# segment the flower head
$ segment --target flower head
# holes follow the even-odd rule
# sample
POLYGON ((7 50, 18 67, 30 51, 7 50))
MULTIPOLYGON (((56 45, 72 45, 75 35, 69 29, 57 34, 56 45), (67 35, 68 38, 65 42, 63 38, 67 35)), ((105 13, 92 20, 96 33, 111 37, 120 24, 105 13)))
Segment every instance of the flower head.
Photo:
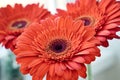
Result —
POLYGON ((24 28, 34 21, 38 21, 47 17, 50 15, 50 12, 43 8, 43 6, 39 7, 39 4, 30 4, 24 7, 23 8, 22 4, 16 4, 14 5, 16 6, 12 7, 9 5, 8 5, 5 7, 0 8, 0 41, 6 48, 10 48, 12 50, 15 48, 16 38, 23 32, 24 28))
POLYGON ((61 10, 62 9, 57 9, 58 13, 55 15, 64 16, 69 15, 73 17, 74 20, 79 20, 79 19, 83 21, 85 26, 89 26, 93 27, 96 31, 95 37, 96 36, 101 42, 101 44, 99 44, 106 47, 110 44, 108 44, 108 39, 119 38, 120 38, 117 34, 116 36, 116 32, 120 31, 120 27, 118 27, 120 24, 120 4, 115 0, 102 0, 99 2, 95 0, 76 0, 76 2, 74 3, 68 3, 67 6, 67 11, 61 10))
POLYGON ((35 23, 31 24, 20 36, 17 40, 17 47, 14 51, 17 57, 17 62, 22 65, 21 66, 20 69, 22 73, 27 74, 25 73, 29 73, 33 76, 33 80, 42 80, 42 79, 46 74, 46 79, 49 80, 77 80, 78 78, 78 76, 80 76, 84 78, 86 77, 86 69, 85 64, 88 64, 95 60, 96 55, 97 56, 100 56, 100 51, 97 47, 96 44, 99 44, 99 40, 94 37, 95 33, 94 29, 90 28, 85 28, 83 24, 80 20, 76 21, 75 21, 70 17, 58 17, 54 19, 48 18, 46 19, 41 21, 41 24, 35 23), (74 76, 71 75, 75 74, 74 75, 74 76))
POLYGON ((120 24, 120 5, 119 1, 113 0, 101 0, 98 4, 99 9, 102 13, 102 16, 104 16, 104 22, 105 20, 104 24, 100 25, 102 26, 101 29, 100 28, 96 35, 96 36, 100 41, 101 39, 101 41, 103 44, 103 46, 108 46, 108 42, 107 39, 111 39, 110 40, 114 38, 116 38, 120 39, 120 36, 117 35, 116 32, 120 31, 120 26, 119 28, 120 24))

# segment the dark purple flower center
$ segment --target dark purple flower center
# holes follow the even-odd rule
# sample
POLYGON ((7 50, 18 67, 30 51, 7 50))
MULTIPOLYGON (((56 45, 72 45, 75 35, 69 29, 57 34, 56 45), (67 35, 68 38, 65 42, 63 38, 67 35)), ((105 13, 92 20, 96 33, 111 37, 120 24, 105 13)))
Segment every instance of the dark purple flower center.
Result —
POLYGON ((21 21, 17 21, 12 24, 12 27, 18 28, 22 28, 26 26, 27 22, 22 20, 21 21))
POLYGON ((91 19, 88 17, 82 17, 81 20, 84 21, 84 26, 89 26, 91 23, 91 19))
POLYGON ((49 48, 50 50, 56 53, 60 53, 64 51, 67 47, 67 43, 66 40, 59 39, 55 39, 57 40, 54 40, 50 43, 49 48))

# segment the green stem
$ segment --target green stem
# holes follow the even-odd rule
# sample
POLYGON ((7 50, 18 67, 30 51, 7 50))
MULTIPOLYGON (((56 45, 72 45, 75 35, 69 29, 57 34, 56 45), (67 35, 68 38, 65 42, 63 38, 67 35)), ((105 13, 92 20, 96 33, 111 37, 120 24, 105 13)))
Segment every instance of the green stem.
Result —
POLYGON ((87 80, 93 80, 92 77, 92 73, 91 64, 88 64, 87 67, 87 80))

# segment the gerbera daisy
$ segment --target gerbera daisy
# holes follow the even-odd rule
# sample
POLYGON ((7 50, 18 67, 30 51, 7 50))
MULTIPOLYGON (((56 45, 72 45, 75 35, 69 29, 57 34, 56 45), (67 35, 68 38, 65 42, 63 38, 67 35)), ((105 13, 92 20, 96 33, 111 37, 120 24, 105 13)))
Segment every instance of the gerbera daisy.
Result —
POLYGON ((20 36, 17 40, 17 45, 15 50, 14 51, 15 55, 16 53, 17 61, 21 65, 20 69, 23 74, 25 74, 30 73, 33 77, 33 79, 31 80, 42 80, 42 79, 46 74, 46 79, 49 80, 77 80, 78 78, 78 76, 80 76, 84 78, 86 77, 86 69, 85 64, 89 64, 93 61, 94 61, 96 56, 100 56, 100 50, 95 45, 100 43, 99 40, 94 37, 95 33, 94 29, 90 28, 86 29, 83 24, 80 20, 76 21, 75 21, 70 17, 59 17, 55 19, 48 18, 42 21, 41 20, 41 24, 35 23, 31 24, 20 36))
POLYGON ((16 38, 22 33, 24 28, 30 24, 30 23, 34 21, 38 21, 47 17, 50 15, 50 12, 43 8, 43 6, 39 7, 39 4, 30 4, 24 7, 23 8, 22 4, 16 4, 14 5, 16 6, 12 7, 9 5, 8 5, 5 7, 0 8, 0 41, 6 48, 10 48, 12 50, 15 48, 16 38))
POLYGON ((108 39, 119 38, 120 38, 117 34, 116 36, 116 32, 120 31, 120 27, 117 26, 120 25, 120 5, 117 1, 113 0, 102 0, 99 2, 98 2, 95 0, 76 0, 76 2, 74 3, 68 3, 67 6, 67 11, 59 9, 57 9, 58 12, 59 13, 55 14, 60 16, 60 15, 64 16, 69 15, 73 17, 73 19, 77 20, 81 19, 84 23, 85 26, 91 26, 95 28, 96 32, 95 36, 101 41, 101 45, 105 47, 106 47, 110 44, 108 44, 108 39))

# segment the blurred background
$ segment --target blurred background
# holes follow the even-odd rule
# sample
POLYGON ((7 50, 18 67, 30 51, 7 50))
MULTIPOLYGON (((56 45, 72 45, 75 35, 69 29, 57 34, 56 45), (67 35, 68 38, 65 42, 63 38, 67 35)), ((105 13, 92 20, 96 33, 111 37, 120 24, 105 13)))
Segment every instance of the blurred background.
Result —
MULTIPOLYGON (((110 42, 110 47, 106 48, 102 47, 100 47, 102 55, 100 56, 102 57, 97 58, 97 60, 93 62, 92 63, 92 71, 94 80, 120 80, 120 46, 119 48, 120 44, 120 40, 112 39, 114 40, 108 42, 110 42)), ((0 80, 31 80, 31 76, 29 74, 27 75, 22 75, 19 71, 19 66, 16 62, 15 59, 15 57, 10 50, 6 50, 5 48, 0 45, 0 80)), ((4 7, 8 4, 13 5, 16 3, 23 3, 21 4, 25 5, 33 3, 37 3, 44 4, 45 9, 46 8, 54 14, 56 12, 55 9, 57 8, 66 9, 65 6, 66 3, 69 2, 73 2, 76 0, 3 0, 5 1, 1 0, 0 1, 0 7, 4 7)), ((119 34, 120 36, 120 33, 118 33, 119 34)), ((83 79, 78 79, 81 80, 83 79)))

